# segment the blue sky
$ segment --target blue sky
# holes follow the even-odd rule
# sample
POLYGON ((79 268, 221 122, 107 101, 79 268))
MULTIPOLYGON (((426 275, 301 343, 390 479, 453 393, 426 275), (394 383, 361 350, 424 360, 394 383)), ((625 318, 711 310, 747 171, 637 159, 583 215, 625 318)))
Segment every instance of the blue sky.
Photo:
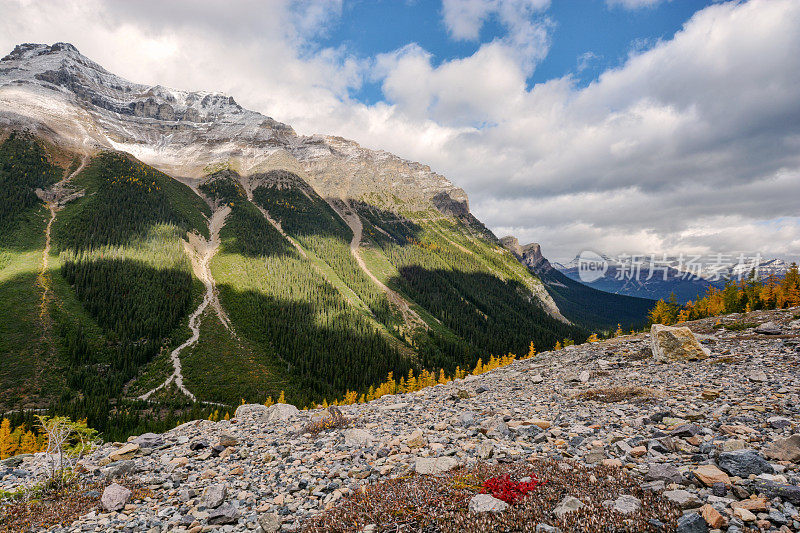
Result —
MULTIPOLYGON (((604 70, 621 66, 631 51, 650 47, 659 40, 669 40, 695 12, 713 3, 693 0, 666 2, 634 9, 607 4, 604 0, 554 0, 547 9, 536 14, 534 19, 550 24, 551 43, 547 55, 527 80, 528 86, 568 75, 574 76, 579 86, 584 86, 595 80, 604 70)), ((317 47, 342 47, 359 56, 370 57, 395 50, 413 42, 433 54, 433 64, 437 66, 444 62, 473 55, 482 44, 505 36, 506 30, 494 15, 482 25, 478 40, 451 39, 442 18, 442 5, 439 1, 355 0, 343 2, 341 17, 327 27, 323 35, 313 43, 317 47)), ((374 80, 366 80, 363 85, 350 91, 351 97, 368 104, 373 104, 384 99, 380 83, 374 80)))
POLYGON ((499 236, 514 234, 524 243, 539 242, 546 257, 565 262, 586 248, 613 254, 744 254, 795 259, 800 255, 800 218, 797 211, 800 170, 800 3, 796 0, 408 0, 170 0, 0 0, 0 49, 10 51, 18 42, 69 42, 109 70, 137 83, 229 93, 242 105, 291 125, 299 134, 334 134, 429 165, 468 193, 472 212, 499 236))

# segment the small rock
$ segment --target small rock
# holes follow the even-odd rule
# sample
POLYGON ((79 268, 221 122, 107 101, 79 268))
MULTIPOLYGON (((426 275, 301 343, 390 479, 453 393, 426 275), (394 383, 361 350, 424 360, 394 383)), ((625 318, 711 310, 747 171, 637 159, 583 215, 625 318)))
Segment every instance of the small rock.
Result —
POLYGON ((719 467, 730 475, 745 478, 752 474, 757 475, 764 473, 774 473, 773 467, 755 451, 746 449, 729 452, 720 453, 718 460, 719 467))
POLYGON ((126 504, 129 500, 132 494, 130 490, 116 483, 114 483, 106 487, 102 495, 101 501, 103 508, 107 511, 118 511, 124 508, 126 504))
POLYGON ((682 489, 665 491, 663 495, 666 499, 675 503, 683 509, 689 509, 698 507, 701 503, 697 495, 682 489))
POLYGON ((768 457, 780 461, 788 461, 796 463, 800 462, 800 434, 794 434, 787 438, 779 439, 774 442, 771 446, 766 449, 765 454, 768 457))
POLYGON ((613 510, 622 514, 630 514, 638 511, 641 507, 642 501, 635 497, 630 495, 620 495, 613 503, 613 510))
POLYGON ((553 514, 559 518, 561 518, 566 514, 570 512, 575 511, 585 506, 580 500, 572 496, 565 496, 560 502, 553 510, 553 514))
POLYGON ((164 441, 161 435, 153 433, 145 433, 133 439, 132 442, 139 445, 142 448, 157 448, 163 445, 164 441))
POLYGON ((280 529, 281 525, 281 521, 279 516, 275 513, 265 513, 258 518, 258 522, 260 526, 264 533, 277 533, 280 529))
POLYGON ((362 447, 371 445, 373 441, 372 435, 369 432, 362 429, 355 428, 351 428, 344 431, 343 433, 345 446, 352 447, 362 447))
POLYGON ((219 440, 219 445, 225 447, 230 447, 237 446, 239 443, 238 439, 228 434, 221 434, 219 440))
POLYGON ((727 486, 731 486, 731 481, 728 475, 717 467, 714 465, 708 464, 706 465, 702 465, 696 468, 693 473, 702 483, 708 487, 712 487, 714 483, 721 482, 727 486))
POLYGON ((458 465, 458 460, 452 457, 441 457, 437 458, 418 458, 415 463, 415 471, 419 474, 435 475, 450 471, 458 465))
POLYGON ((504 511, 508 508, 508 504, 505 502, 496 498, 489 494, 477 494, 472 497, 469 503, 469 511, 473 513, 484 513, 488 512, 495 513, 500 513, 504 511))
POLYGON ((112 462, 130 459, 134 457, 136 453, 140 448, 139 444, 132 442, 117 449, 108 456, 108 457, 112 462))
POLYGON ((239 517, 239 513, 235 507, 229 503, 226 503, 213 510, 208 517, 208 523, 212 525, 223 525, 236 523, 239 517))
POLYGON ((679 518, 676 533, 708 533, 708 525, 701 515, 695 512, 685 514, 679 518))
POLYGON ((214 484, 209 486, 203 491, 202 502, 207 508, 215 508, 220 506, 224 501, 227 495, 227 486, 221 483, 219 484, 214 484))
POLYGON ((715 509, 712 505, 706 504, 701 508, 702 517, 708 525, 710 527, 714 529, 720 529, 726 525, 727 521, 720 512, 715 509))

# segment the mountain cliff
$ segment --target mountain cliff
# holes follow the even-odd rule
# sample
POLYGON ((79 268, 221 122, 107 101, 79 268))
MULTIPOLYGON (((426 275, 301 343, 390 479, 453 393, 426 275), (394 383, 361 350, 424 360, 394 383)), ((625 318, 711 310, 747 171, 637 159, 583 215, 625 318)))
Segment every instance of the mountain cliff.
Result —
POLYGON ((655 300, 607 292, 582 283, 556 269, 542 254, 540 245, 536 243, 520 245, 518 239, 512 236, 507 236, 500 239, 503 246, 519 261, 540 279, 564 316, 572 321, 593 329, 614 330, 620 326, 627 330, 631 328, 640 328, 647 323, 647 314, 655 304, 655 300))
POLYGON ((387 377, 423 371, 453 373, 491 355, 544 350, 567 338, 579 341, 588 335, 581 322, 565 318, 541 280, 503 248, 497 238, 470 213, 466 193, 426 166, 337 137, 297 135, 290 126, 239 106, 231 96, 135 84, 110 73, 66 43, 20 45, 0 61, 0 183, 7 197, 0 218, 0 296, 14 312, 0 319, 0 355, 9 362, 0 373, 0 408, 50 407, 83 418, 112 438, 176 423, 180 417, 247 401, 263 402, 280 396, 301 405, 367 392, 387 377))

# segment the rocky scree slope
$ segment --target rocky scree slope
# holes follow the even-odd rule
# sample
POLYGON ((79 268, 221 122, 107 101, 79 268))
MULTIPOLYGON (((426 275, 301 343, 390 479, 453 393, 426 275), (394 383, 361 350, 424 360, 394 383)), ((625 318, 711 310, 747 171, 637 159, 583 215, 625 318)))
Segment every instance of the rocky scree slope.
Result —
MULTIPOLYGON (((160 435, 149 434, 133 438, 127 443, 108 443, 78 462, 83 475, 111 481, 125 474, 127 482, 147 485, 155 494, 145 499, 113 501, 91 512, 70 525, 52 531, 200 531, 216 525, 222 531, 300 531, 310 517, 336 505, 364 486, 397 476, 440 474, 462 465, 532 461, 537 458, 620 469, 636 479, 642 488, 681 512, 674 524, 652 524, 652 531, 706 532, 711 531, 800 531, 800 382, 795 364, 800 352, 800 308, 702 320, 686 324, 708 353, 706 359, 659 364, 653 357, 648 333, 550 351, 495 371, 408 394, 384 397, 369 403, 341 407, 351 426, 312 434, 302 432, 308 423, 324 414, 321 410, 299 411, 290 406, 244 405, 229 422, 193 421, 160 435)), ((538 531, 579 531, 567 526, 570 509, 590 500, 592 486, 564 486, 562 505, 534 528, 538 531)), ((13 470, 7 465, 2 488, 10 488, 41 468, 43 457, 26 457, 13 470)), ((607 496, 620 522, 643 511, 640 498, 611 493, 607 496)), ((352 525, 352 531, 380 531, 366 522, 352 525)), ((474 513, 493 507, 476 505, 474 513)), ((585 509, 579 515, 592 518, 585 509)))

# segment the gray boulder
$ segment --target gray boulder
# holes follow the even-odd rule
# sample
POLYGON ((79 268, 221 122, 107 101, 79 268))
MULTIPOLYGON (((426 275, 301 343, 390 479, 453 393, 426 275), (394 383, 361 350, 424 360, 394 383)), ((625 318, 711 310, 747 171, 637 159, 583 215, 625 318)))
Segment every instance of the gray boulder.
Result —
POLYGON ((678 468, 671 464, 665 464, 657 463, 655 464, 651 464, 645 477, 646 481, 658 481, 660 480, 667 484, 673 483, 680 484, 684 478, 678 468))
POLYGON ((660 324, 653 324, 651 328, 651 348, 654 358, 661 362, 668 362, 692 360, 703 360, 709 357, 709 353, 704 349, 688 327, 673 327, 660 324))
POLYGON ((208 515, 208 523, 211 525, 223 525, 236 523, 239 517, 239 514, 237 510, 233 505, 227 503, 215 509, 208 515))
POLYGON ((719 455, 718 462, 720 468, 731 475, 746 478, 751 474, 774 473, 774 468, 754 450, 743 449, 729 452, 724 452, 719 455))
POLYGON ((693 511, 692 513, 688 513, 679 518, 676 533, 707 533, 709 530, 706 522, 701 515, 693 511))
POLYGON ((622 514, 631 514, 641 509, 642 501, 631 495, 620 495, 613 503, 613 510, 622 514))
POLYGON ((209 508, 217 508, 223 503, 227 495, 227 486, 224 484, 214 484, 209 486, 204 490, 201 502, 204 505, 209 508))
POLYGON ((133 439, 132 442, 136 443, 142 448, 156 448, 161 446, 165 443, 161 435, 153 433, 145 433, 133 439))
POLYGON ((118 511, 124 508, 133 493, 123 486, 116 483, 114 483, 105 488, 101 498, 101 504, 106 511, 118 511))
POLYGON ((299 410, 296 406, 288 404, 275 404, 267 408, 265 417, 267 422, 278 421, 287 421, 299 414, 299 410))
POLYGON ((265 416, 268 408, 262 404, 244 404, 237 407, 234 417, 238 419, 256 418, 260 418, 265 416))
POLYGON ((755 333, 766 335, 780 335, 782 332, 781 328, 778 325, 771 321, 760 324, 760 325, 754 329, 755 333))

